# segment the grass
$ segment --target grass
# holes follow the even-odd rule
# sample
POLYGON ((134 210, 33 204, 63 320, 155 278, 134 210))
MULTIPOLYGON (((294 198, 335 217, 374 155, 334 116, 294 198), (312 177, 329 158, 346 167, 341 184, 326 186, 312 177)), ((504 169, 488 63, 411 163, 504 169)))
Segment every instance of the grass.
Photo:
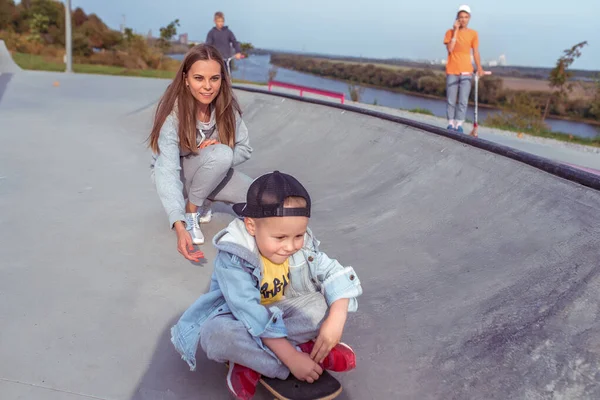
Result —
POLYGON ((422 108, 415 108, 408 110, 410 112, 427 115, 434 116, 434 113, 428 109, 422 108))
MULTIPOLYGON (((600 130, 598 136, 594 138, 584 138, 561 132, 545 130, 519 129, 514 126, 507 124, 486 123, 485 126, 513 132, 526 134, 528 135, 557 140, 572 143, 596 147, 600 147, 600 130)), ((434 113, 428 109, 420 108, 414 108, 406 111, 415 113, 434 116, 434 113)), ((472 123, 468 118, 465 122, 472 123)))
POLYGON ((600 147, 600 135, 593 138, 584 138, 565 133, 545 130, 539 131, 541 130, 517 129, 513 126, 502 124, 489 124, 488 122, 485 126, 513 132, 526 134, 533 136, 557 140, 559 141, 584 145, 596 147, 600 147))
MULTIPOLYGON (((173 79, 176 71, 158 70, 150 70, 128 69, 123 67, 91 64, 83 64, 73 63, 73 71, 78 73, 110 75, 129 76, 135 76, 153 78, 173 79)), ((65 63, 47 59, 43 56, 20 53, 13 53, 13 60, 23 69, 32 70, 63 72, 65 69, 65 63)))
MULTIPOLYGON (((119 76, 130 76, 150 78, 173 79, 176 71, 147 69, 149 70, 133 69, 129 69, 122 67, 105 65, 89 64, 85 64, 73 63, 73 71, 76 73, 95 74, 119 76)), ((28 70, 63 72, 65 71, 65 64, 61 62, 49 59, 42 56, 22 53, 13 53, 13 60, 22 68, 28 70)), ((258 83, 242 80, 233 79, 234 83, 249 83, 256 84, 258 83)), ((262 85, 266 85, 264 82, 262 85)))

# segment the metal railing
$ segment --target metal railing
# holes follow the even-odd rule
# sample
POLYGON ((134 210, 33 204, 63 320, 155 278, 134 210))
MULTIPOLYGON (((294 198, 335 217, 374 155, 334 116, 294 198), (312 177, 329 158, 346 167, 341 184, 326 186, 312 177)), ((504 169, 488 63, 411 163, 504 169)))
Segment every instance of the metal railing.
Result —
POLYGON ((268 90, 271 91, 273 86, 285 88, 294 90, 298 90, 301 97, 306 93, 311 93, 324 96, 336 98, 340 100, 342 105, 343 103, 344 105, 345 97, 343 93, 335 92, 304 86, 287 83, 273 80, 268 82, 268 90))

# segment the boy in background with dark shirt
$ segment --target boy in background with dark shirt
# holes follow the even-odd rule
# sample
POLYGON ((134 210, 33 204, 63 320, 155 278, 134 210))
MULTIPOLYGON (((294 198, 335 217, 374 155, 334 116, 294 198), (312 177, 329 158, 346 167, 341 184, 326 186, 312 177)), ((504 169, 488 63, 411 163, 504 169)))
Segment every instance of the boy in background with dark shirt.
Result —
POLYGON ((231 45, 235 50, 235 58, 238 59, 242 58, 240 45, 232 31, 226 26, 224 26, 224 14, 221 12, 216 12, 214 16, 215 27, 212 28, 208 33, 205 43, 213 46, 217 48, 225 60, 231 57, 231 45))

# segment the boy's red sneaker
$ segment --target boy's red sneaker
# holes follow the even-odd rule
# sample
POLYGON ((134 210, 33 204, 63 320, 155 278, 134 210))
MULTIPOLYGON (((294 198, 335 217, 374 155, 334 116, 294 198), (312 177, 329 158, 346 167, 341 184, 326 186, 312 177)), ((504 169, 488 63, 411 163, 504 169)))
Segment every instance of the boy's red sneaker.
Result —
MULTIPOLYGON (((344 343, 338 343, 331 351, 321 364, 324 369, 336 372, 343 372, 351 370, 356 367, 356 357, 354 352, 351 347, 344 343)), ((302 352, 310 354, 312 352, 314 345, 314 340, 298 345, 302 352)))
POLYGON ((257 372, 251 369, 241 365, 233 363, 229 363, 229 370, 227 376, 227 384, 230 391, 238 400, 250 400, 254 396, 258 382, 260 378, 260 374, 257 372))

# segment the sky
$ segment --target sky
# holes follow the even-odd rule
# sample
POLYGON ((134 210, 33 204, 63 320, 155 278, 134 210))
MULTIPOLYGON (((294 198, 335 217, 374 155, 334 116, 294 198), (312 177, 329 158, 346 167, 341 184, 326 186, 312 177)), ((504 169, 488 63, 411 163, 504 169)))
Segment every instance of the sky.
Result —
MULTIPOLYGON (((446 55, 442 42, 446 30, 452 26, 459 5, 464 3, 445 0, 423 0, 410 2, 395 0, 308 0, 299 1, 279 0, 178 0, 172 1, 128 0, 71 0, 72 8, 82 7, 86 13, 95 13, 112 28, 118 29, 124 18, 127 26, 144 35, 150 30, 157 37, 160 28, 177 18, 181 22, 177 33, 188 33, 190 40, 204 41, 208 30, 212 28, 214 11, 225 12, 225 22, 235 34, 239 41, 252 43, 255 47, 272 49, 380 58, 443 59, 446 55)), ((571 67, 577 69, 600 70, 600 0, 506 0, 500 1, 476 0, 465 3, 472 8, 472 17, 469 27, 478 31, 480 40, 480 50, 483 60, 497 59, 503 53, 509 65, 553 67, 564 50, 581 41, 589 41, 582 55, 571 67)))

